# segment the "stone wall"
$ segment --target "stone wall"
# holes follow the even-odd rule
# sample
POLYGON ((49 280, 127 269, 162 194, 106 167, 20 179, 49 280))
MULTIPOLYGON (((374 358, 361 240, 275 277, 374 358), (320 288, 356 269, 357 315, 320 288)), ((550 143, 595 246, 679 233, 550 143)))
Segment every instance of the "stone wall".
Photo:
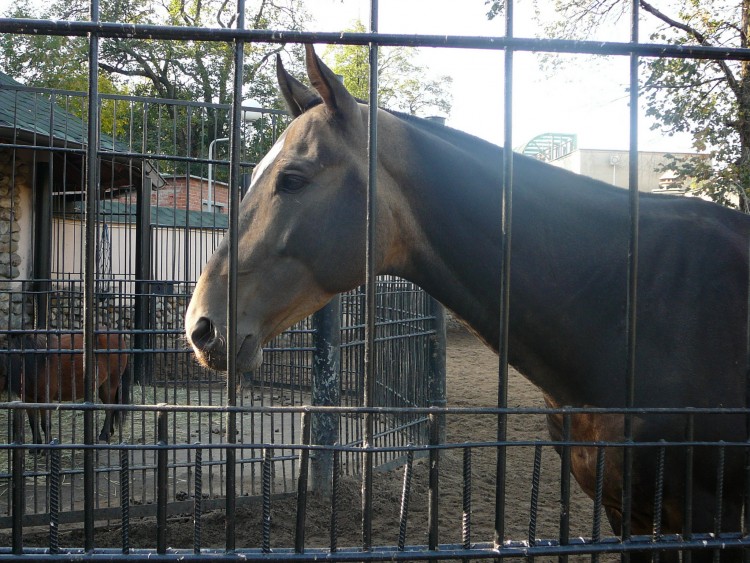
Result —
POLYGON ((28 308, 23 308, 19 268, 22 258, 19 254, 20 227, 19 222, 22 212, 20 204, 20 193, 24 190, 31 190, 32 176, 30 163, 18 157, 13 149, 0 149, 0 329, 17 329, 27 325, 30 321, 28 308))

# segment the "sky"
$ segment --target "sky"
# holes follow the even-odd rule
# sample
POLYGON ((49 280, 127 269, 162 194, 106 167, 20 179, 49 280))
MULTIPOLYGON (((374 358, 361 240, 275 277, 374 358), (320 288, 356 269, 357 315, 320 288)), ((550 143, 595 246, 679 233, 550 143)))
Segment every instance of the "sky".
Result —
MULTIPOLYGON (((566 55, 570 60, 563 71, 554 74, 540 69, 538 55, 518 51, 514 56, 513 144, 517 148, 537 135, 551 132, 577 134, 579 148, 627 149, 629 142, 629 116, 627 86, 629 79, 628 57, 608 57, 595 60, 588 56, 566 55)), ((500 145, 503 137, 503 52, 497 51, 422 48, 418 60, 435 74, 452 76, 453 107, 446 123, 500 145)), ((504 34, 503 17, 488 22, 484 0, 379 0, 379 31, 384 33, 441 34, 476 36, 500 36, 504 34)), ((368 26, 370 10, 368 0, 308 0, 306 5, 315 18, 315 30, 340 31, 359 18, 368 26)), ((691 151, 689 137, 669 137, 660 132, 650 130, 651 121, 643 115, 639 118, 639 149, 645 151, 691 151)), ((514 32, 517 37, 535 37, 542 33, 532 14, 531 0, 517 0, 514 32)), ((601 39, 624 42, 629 40, 628 21, 622 21, 620 25, 598 32, 601 39)))

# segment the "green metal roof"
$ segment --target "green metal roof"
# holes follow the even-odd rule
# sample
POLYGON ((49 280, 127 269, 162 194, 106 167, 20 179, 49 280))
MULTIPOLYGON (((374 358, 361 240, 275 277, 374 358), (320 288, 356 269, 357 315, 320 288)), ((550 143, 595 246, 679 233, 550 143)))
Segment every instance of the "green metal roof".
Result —
MULTIPOLYGON (((228 229, 228 218, 227 214, 196 211, 188 211, 171 207, 151 206, 151 225, 161 227, 182 227, 216 229, 228 229)), ((107 200, 102 200, 99 205, 99 221, 114 223, 136 223, 136 208, 135 204, 129 204, 107 200)), ((64 216, 68 218, 82 218, 85 211, 84 202, 78 201, 72 204, 72 208, 64 216)))
MULTIPOLYGON (((0 72, 0 134, 9 139, 35 140, 37 145, 43 143, 57 146, 64 145, 74 145, 81 148, 87 144, 87 126, 83 119, 65 110, 54 102, 55 98, 66 99, 80 99, 83 107, 86 97, 79 93, 64 91, 59 92, 47 89, 26 87, 7 75, 0 72), (11 131, 3 133, 1 129, 7 129, 11 131)), ((100 134, 100 149, 119 152, 127 152, 128 147, 115 141, 108 135, 100 134)))

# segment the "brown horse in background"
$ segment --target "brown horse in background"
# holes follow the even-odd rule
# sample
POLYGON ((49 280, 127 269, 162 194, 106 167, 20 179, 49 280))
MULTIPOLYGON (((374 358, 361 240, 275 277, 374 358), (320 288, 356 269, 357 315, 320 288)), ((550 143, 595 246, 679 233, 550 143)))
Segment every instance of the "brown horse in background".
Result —
MULTIPOLYGON (((23 401, 43 403, 84 400, 83 334, 77 333, 45 336, 26 335, 10 339, 10 347, 14 350, 8 355, 5 378, 0 378, 0 391, 7 389, 23 401)), ((122 391, 122 379, 128 360, 124 338, 118 334, 96 333, 95 338, 95 378, 100 400, 106 404, 121 404, 128 399, 122 391)), ((99 437, 99 441, 108 441, 114 432, 116 424, 121 424, 125 413, 121 411, 106 410, 104 422, 99 437)), ((32 432, 34 443, 43 443, 39 422, 41 409, 28 409, 27 413, 32 432)), ((45 410, 42 419, 45 441, 49 440, 51 432, 51 419, 49 410, 45 410)))

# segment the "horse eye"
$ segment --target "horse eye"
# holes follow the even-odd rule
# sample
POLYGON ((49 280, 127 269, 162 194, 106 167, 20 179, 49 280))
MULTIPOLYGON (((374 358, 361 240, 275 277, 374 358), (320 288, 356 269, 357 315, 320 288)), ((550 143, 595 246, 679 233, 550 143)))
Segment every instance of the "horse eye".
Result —
POLYGON ((298 175, 290 174, 285 174, 280 176, 277 188, 280 191, 288 193, 294 193, 298 192, 308 184, 307 178, 298 175))

